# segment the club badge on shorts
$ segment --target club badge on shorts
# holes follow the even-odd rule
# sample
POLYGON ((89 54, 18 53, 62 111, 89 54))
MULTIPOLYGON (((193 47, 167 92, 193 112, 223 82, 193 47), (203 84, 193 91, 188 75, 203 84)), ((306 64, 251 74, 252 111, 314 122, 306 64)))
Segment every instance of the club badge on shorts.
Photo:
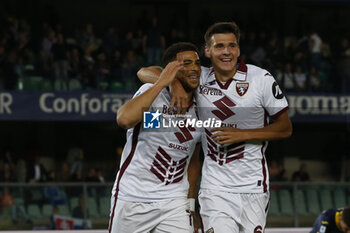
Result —
POLYGON ((241 96, 245 95, 249 87, 249 83, 247 82, 237 82, 236 85, 236 91, 239 96, 241 96))

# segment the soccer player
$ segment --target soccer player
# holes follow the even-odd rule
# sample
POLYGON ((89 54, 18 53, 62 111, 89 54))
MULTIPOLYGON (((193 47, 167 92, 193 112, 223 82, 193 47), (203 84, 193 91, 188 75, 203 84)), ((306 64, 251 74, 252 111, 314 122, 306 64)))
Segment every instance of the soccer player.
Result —
MULTIPOLYGON (((220 119, 223 123, 220 128, 207 128, 202 136, 202 147, 205 156, 202 171, 201 187, 199 193, 200 214, 205 232, 246 233, 255 233, 264 232, 269 200, 269 184, 268 169, 265 156, 265 151, 269 140, 289 137, 292 132, 292 126, 287 112, 288 108, 288 103, 272 75, 267 71, 253 65, 246 65, 243 61, 239 61, 240 51, 239 45, 240 33, 238 26, 232 22, 220 22, 209 27, 204 37, 206 45, 204 54, 211 60, 212 68, 202 67, 200 83, 195 95, 200 119, 204 120, 210 118, 220 119), (268 123, 270 119, 274 119, 272 123, 268 123)), ((158 76, 155 72, 150 74, 155 67, 141 69, 138 74, 142 81, 151 81, 158 76)), ((177 103, 178 109, 183 106, 184 93, 179 95, 174 90, 173 95, 177 103)), ((181 85, 175 82, 174 89, 177 90, 181 89, 181 85)))
MULTIPOLYGON (((143 116, 143 111, 151 111, 151 123, 166 116, 173 121, 186 119, 181 115, 176 115, 169 111, 171 96, 167 87, 175 78, 179 80, 189 95, 193 95, 194 90, 198 87, 201 68, 197 48, 191 43, 180 42, 172 45, 165 51, 163 62, 166 66, 160 75, 159 79, 154 85, 148 84, 143 85, 131 100, 124 104, 117 112, 117 121, 118 125, 127 129, 127 141, 122 154, 121 165, 112 191, 109 233, 116 233, 173 232, 182 233, 193 232, 190 210, 194 212, 194 204, 195 188, 200 167, 199 159, 200 143, 200 132, 189 126, 179 124, 171 130, 149 129, 141 124, 143 116), (187 198, 192 198, 190 202, 187 198)), ((186 111, 188 116, 196 117, 195 106, 193 105, 186 111)))
POLYGON ((350 207, 344 207, 346 208, 337 209, 333 208, 325 211, 316 219, 314 226, 310 233, 350 233, 350 207))

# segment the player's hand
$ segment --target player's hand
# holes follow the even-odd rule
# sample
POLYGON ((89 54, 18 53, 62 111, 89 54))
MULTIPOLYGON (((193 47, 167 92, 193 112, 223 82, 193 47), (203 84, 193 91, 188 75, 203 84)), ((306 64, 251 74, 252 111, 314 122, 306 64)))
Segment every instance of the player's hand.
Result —
POLYGON ((176 103, 177 110, 177 114, 181 114, 183 115, 187 112, 189 100, 189 98, 188 94, 184 89, 179 81, 175 79, 171 84, 170 86, 170 90, 172 98, 170 106, 170 110, 172 113, 175 105, 176 103))
POLYGON ((211 130, 213 133, 211 137, 213 139, 218 143, 224 145, 222 144, 235 143, 241 142, 246 140, 245 138, 245 134, 244 130, 231 127, 219 127, 211 130))
POLYGON ((176 74, 179 70, 183 68, 183 62, 181 61, 176 61, 170 62, 164 69, 160 75, 160 76, 157 82, 155 83, 165 87, 169 86, 171 82, 175 79, 176 75, 176 74))

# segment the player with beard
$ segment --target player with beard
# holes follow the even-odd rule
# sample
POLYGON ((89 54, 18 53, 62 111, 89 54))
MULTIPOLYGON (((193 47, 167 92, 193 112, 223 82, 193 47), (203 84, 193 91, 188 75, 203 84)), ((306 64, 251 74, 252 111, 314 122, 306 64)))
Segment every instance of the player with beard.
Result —
MULTIPOLYGON (((120 170, 117 175, 112 192, 109 233, 164 232, 182 232, 186 233, 193 232, 190 210, 194 208, 193 199, 195 195, 195 188, 200 167, 199 160, 200 142, 200 132, 191 127, 175 127, 166 131, 160 131, 160 129, 149 129, 140 123, 145 113, 152 114, 152 121, 172 114, 167 110, 170 108, 171 96, 167 87, 175 78, 185 87, 186 93, 192 96, 194 91, 198 86, 201 69, 197 49, 193 44, 182 42, 171 45, 165 52, 163 62, 166 66, 160 74, 160 78, 154 85, 146 84, 139 89, 132 99, 123 105, 117 112, 117 122, 119 126, 127 129, 127 140, 122 154, 120 170), (188 198, 192 198, 190 202, 188 198)), ((195 105, 191 105, 187 113, 196 118, 195 105)), ((184 116, 172 115, 175 120, 184 120, 184 116)))

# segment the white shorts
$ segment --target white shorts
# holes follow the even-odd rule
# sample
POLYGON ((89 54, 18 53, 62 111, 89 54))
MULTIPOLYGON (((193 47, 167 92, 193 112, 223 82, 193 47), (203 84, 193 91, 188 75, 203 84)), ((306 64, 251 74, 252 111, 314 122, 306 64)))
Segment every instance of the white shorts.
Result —
MULTIPOLYGON (((115 208, 113 217, 110 220, 110 233, 161 233, 159 232, 166 233, 192 233, 193 229, 191 217, 189 211, 189 203, 187 199, 180 199, 152 202, 129 202, 118 199, 115 208)), ((112 198, 111 203, 113 208, 115 198, 112 198)))
POLYGON ((246 194, 233 193, 203 189, 199 191, 199 195, 200 215, 202 222, 204 233, 259 233, 263 233, 265 228, 269 198, 269 193, 254 194, 244 193, 246 194))

